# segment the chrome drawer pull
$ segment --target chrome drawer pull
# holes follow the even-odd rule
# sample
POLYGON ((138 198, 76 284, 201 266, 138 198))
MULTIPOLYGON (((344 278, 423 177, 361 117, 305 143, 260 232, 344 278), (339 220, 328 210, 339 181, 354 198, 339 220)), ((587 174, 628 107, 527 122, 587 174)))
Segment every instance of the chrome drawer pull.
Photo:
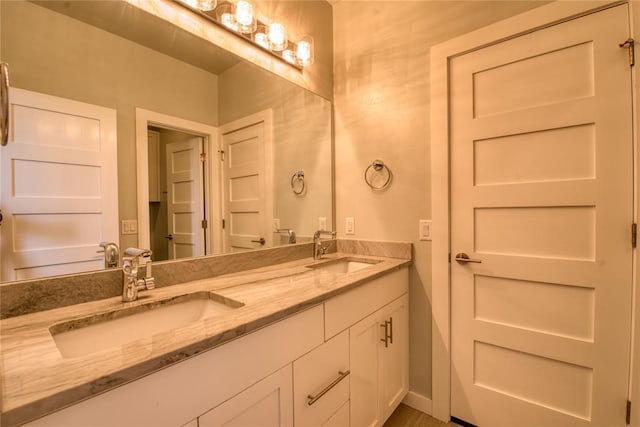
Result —
POLYGON ((310 394, 306 397, 309 399, 308 404, 310 406, 312 405, 324 395, 350 374, 350 369, 345 371, 339 371, 339 376, 332 382, 315 396, 310 394))

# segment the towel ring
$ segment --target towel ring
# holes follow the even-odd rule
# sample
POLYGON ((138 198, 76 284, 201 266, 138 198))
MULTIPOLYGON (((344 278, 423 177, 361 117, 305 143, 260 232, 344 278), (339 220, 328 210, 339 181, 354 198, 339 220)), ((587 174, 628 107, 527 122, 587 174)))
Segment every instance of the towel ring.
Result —
POLYGON ((380 190, 384 189, 389 186, 391 182, 393 174, 388 166, 384 164, 383 160, 374 160, 365 170, 364 175, 364 179, 368 186, 375 190, 380 190), (374 185, 371 180, 371 177, 377 173, 386 173, 387 176, 385 181, 380 185, 374 185), (373 167, 373 171, 370 175, 369 172, 373 167))
POLYGON ((294 194, 299 195, 303 194, 305 190, 305 182, 304 171, 301 170, 294 173, 291 178, 291 188, 294 194))

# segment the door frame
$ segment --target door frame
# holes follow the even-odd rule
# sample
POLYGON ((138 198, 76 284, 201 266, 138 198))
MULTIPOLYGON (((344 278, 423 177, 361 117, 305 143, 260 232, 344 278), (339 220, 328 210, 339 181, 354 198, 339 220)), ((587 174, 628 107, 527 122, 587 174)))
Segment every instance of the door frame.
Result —
MULTIPOLYGON (((449 421, 451 414, 451 361, 450 286, 451 282, 450 261, 450 158, 448 84, 448 59, 467 53, 553 25, 607 8, 628 3, 623 1, 566 2, 556 1, 442 43, 431 48, 430 59, 431 87, 430 91, 431 107, 430 117, 432 214, 432 380, 432 415, 440 420, 449 421)), ((635 401, 632 407, 632 425, 640 425, 640 382, 631 382, 640 368, 640 328, 632 326, 632 333, 630 391, 631 400, 635 401)), ((640 77, 640 67, 636 66, 633 73, 634 135, 634 222, 638 223, 639 199, 637 194, 640 181, 636 166, 640 163, 638 151, 637 131, 640 114, 637 108, 636 83, 640 77)), ((640 260, 639 251, 635 250, 633 257, 632 285, 634 294, 633 323, 637 325, 640 314, 640 288, 636 271, 636 266, 640 260)), ((631 7, 631 35, 640 34, 640 12, 631 7)))
POLYGON ((206 255, 223 253, 220 208, 212 209, 213 205, 221 203, 220 188, 220 169, 214 161, 214 153, 216 160, 219 149, 218 128, 209 125, 139 108, 136 108, 136 159, 137 196, 138 246, 145 248, 150 248, 149 212, 148 157, 148 145, 147 132, 148 126, 155 126, 187 133, 204 138, 204 149, 206 154, 204 183, 205 187, 204 195, 205 219, 208 223, 208 232, 205 232, 205 239, 206 255))

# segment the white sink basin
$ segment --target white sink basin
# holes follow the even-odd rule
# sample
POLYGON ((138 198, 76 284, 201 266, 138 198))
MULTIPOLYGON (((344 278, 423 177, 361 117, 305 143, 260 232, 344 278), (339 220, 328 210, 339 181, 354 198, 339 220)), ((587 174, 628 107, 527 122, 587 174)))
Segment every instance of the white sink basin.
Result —
POLYGON ((63 357, 70 358, 78 357, 127 343, 142 338, 150 337, 155 334, 179 328, 206 318, 222 314, 243 306, 244 304, 210 292, 195 293, 105 313, 74 320, 52 326, 50 330, 57 347, 63 357))
POLYGON ((376 260, 368 260, 348 258, 343 258, 341 259, 333 260, 316 264, 308 265, 305 267, 313 269, 317 269, 330 272, 344 274, 355 272, 369 267, 379 262, 376 260))

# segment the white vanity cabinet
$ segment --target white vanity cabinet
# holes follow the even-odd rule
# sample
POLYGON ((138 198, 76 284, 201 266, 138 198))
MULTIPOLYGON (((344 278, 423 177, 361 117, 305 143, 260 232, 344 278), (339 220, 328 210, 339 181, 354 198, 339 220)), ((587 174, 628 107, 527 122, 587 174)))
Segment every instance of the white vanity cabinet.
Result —
POLYGON ((350 368, 350 427, 381 426, 400 403, 408 391, 409 348, 408 321, 408 268, 403 268, 330 300, 325 303, 325 337, 348 326, 349 336, 350 368))
POLYGON ((193 427, 257 425, 279 427, 353 427, 381 425, 408 392, 408 268, 391 272, 306 310, 162 370, 29 423, 28 426, 176 426, 193 427))
MULTIPOLYGON (((174 426, 193 425, 194 419, 245 391, 287 365, 291 379, 291 362, 306 354, 323 343, 323 305, 318 305, 196 356, 90 399, 29 423, 30 427, 39 426, 92 427, 135 426, 174 426)), ((292 415, 292 398, 290 394, 287 412, 292 415)))

